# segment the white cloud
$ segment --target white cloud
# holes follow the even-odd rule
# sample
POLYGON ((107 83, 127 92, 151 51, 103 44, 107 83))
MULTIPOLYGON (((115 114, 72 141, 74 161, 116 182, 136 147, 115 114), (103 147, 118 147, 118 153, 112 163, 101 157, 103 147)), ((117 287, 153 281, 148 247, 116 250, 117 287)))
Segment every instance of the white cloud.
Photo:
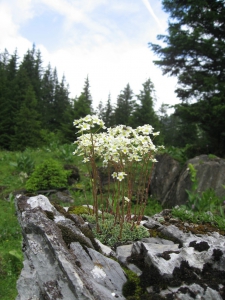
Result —
POLYGON ((81 22, 85 17, 81 10, 76 8, 75 5, 72 4, 65 0, 41 0, 42 3, 46 5, 50 8, 55 10, 58 13, 66 17, 69 22, 81 22))
MULTIPOLYGON (((0 52, 4 51, 5 47, 11 54, 17 48, 19 52, 24 53, 28 50, 27 49, 31 47, 31 42, 26 39, 18 34, 19 26, 20 21, 19 18, 14 18, 16 9, 17 8, 13 5, 9 5, 8 2, 4 1, 0 4, 0 29, 1 27, 0 34, 0 52)), ((30 13, 26 12, 28 13, 24 13, 25 19, 30 17, 30 13)), ((27 5, 26 1, 23 1, 24 6, 28 6, 27 5)), ((27 11, 26 8, 25 11, 27 11)))
POLYGON ((148 0, 142 0, 142 1, 146 7, 148 11, 149 11, 151 15, 157 23, 162 31, 163 30, 165 29, 161 23, 159 19, 154 12, 151 5, 150 4, 148 0))
POLYGON ((55 12, 55 17, 62 16, 64 21, 63 40, 59 47, 49 49, 48 45, 51 41, 46 42, 43 37, 35 47, 41 50, 44 68, 50 62, 52 67, 56 67, 60 78, 64 74, 70 86, 71 97, 79 96, 83 89, 85 77, 89 76, 92 94, 95 106, 101 101, 106 101, 110 92, 114 102, 122 89, 129 83, 135 94, 139 93, 145 80, 150 78, 154 83, 158 100, 157 107, 162 103, 175 103, 176 101, 173 91, 176 83, 176 79, 163 77, 161 71, 151 62, 156 58, 147 46, 148 41, 155 42, 157 33, 162 33, 156 25, 156 20, 152 19, 155 13, 162 27, 166 29, 166 16, 160 10, 158 4, 154 6, 153 14, 149 15, 149 11, 139 2, 128 0, 123 2, 115 0, 111 3, 105 0, 86 0, 80 1, 70 0, 23 0, 19 1, 13 0, 2 0, 0 4, 0 53, 6 48, 11 54, 17 47, 19 56, 22 57, 35 41, 35 32, 33 32, 32 41, 20 33, 21 26, 29 26, 29 21, 35 22, 35 17, 41 18, 45 11, 55 12))
POLYGON ((152 62, 154 57, 148 48, 125 42, 123 44, 115 45, 108 43, 101 47, 90 50, 83 51, 81 47, 74 47, 62 49, 50 55, 52 61, 57 67, 60 77, 65 73, 67 80, 70 84, 71 97, 79 96, 82 90, 86 76, 89 76, 91 91, 95 107, 101 101, 105 102, 108 98, 108 94, 111 93, 111 100, 115 103, 120 91, 125 88, 128 82, 136 95, 142 88, 142 84, 149 78, 153 81, 156 91, 156 95, 158 99, 156 106, 158 108, 162 102, 166 103, 174 100, 173 91, 176 81, 171 78, 162 78, 161 70, 157 69, 152 62))

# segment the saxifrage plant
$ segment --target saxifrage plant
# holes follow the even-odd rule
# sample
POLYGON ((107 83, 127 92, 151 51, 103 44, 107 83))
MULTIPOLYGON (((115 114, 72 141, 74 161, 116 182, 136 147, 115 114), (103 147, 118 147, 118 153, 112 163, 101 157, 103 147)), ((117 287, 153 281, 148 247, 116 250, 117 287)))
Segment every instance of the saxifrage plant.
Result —
POLYGON ((119 235, 121 239, 124 222, 129 222, 133 224, 129 229, 133 230, 135 221, 139 223, 143 216, 148 197, 148 191, 153 165, 156 161, 155 154, 162 146, 158 147, 154 145, 150 135, 156 136, 160 133, 154 133, 151 125, 140 126, 135 129, 125 125, 121 125, 111 128, 106 128, 103 121, 94 115, 88 115, 85 117, 74 121, 74 125, 80 130, 77 132, 82 134, 76 140, 77 149, 73 153, 83 157, 83 162, 87 164, 92 185, 93 204, 93 208, 96 219, 96 229, 98 233, 101 230, 99 224, 99 208, 101 211, 103 222, 104 220, 104 214, 110 211, 114 216, 114 225, 119 224, 121 229, 119 235), (101 181, 98 170, 99 166, 106 168, 108 171, 108 179, 106 187, 103 193, 101 181), (135 203, 134 216, 132 216, 131 209, 131 203, 135 193, 135 203))

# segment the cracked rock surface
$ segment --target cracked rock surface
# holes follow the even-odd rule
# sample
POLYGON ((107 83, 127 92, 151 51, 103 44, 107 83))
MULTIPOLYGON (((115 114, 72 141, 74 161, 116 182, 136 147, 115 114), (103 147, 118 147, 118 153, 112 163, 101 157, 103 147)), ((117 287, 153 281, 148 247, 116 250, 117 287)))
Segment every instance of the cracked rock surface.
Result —
POLYGON ((126 299, 122 293, 123 285, 127 283, 127 278, 121 266, 125 266, 137 275, 140 280, 140 289, 141 293, 138 297, 133 294, 126 298, 130 300, 171 299, 189 300, 193 299, 220 300, 225 299, 225 233, 207 224, 199 225, 179 221, 170 215, 170 210, 166 210, 152 217, 145 217, 141 223, 149 232, 150 236, 141 240, 125 244, 112 249, 95 240, 91 234, 90 226, 80 217, 76 215, 72 215, 53 206, 45 196, 41 195, 30 198, 18 195, 16 200, 17 216, 22 229, 23 237, 24 266, 17 284, 18 295, 16 300, 97 299, 101 300, 116 299, 126 299), (117 261, 110 258, 115 257, 117 261))
POLYGON ((93 245, 89 238, 84 235, 78 226, 70 219, 66 218, 52 206, 47 197, 40 195, 39 196, 28 198, 24 196, 17 196, 16 202, 18 219, 22 229, 23 239, 24 266, 17 284, 18 295, 16 300, 52 300, 63 299, 67 300, 82 299, 97 299, 102 300, 121 299, 125 299, 122 295, 122 286, 127 280, 121 267, 117 262, 106 257, 94 249, 93 245), (66 242, 60 228, 63 229, 64 235, 68 234, 66 242))

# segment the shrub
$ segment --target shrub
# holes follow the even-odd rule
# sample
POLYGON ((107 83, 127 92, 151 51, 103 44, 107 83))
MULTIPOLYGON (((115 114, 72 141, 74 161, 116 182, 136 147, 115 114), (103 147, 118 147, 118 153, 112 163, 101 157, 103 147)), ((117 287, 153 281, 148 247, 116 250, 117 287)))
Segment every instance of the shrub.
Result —
POLYGON ((26 183, 26 189, 29 191, 35 191, 43 189, 59 188, 67 186, 67 178, 69 174, 69 172, 65 170, 59 165, 57 161, 52 160, 48 160, 37 166, 36 166, 34 171, 26 183))

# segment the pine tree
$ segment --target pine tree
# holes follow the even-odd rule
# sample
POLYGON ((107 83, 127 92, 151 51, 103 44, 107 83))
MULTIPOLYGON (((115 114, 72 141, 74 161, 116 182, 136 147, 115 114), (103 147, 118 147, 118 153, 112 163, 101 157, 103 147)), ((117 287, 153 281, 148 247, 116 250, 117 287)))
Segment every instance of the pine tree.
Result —
POLYGON ((34 91, 32 86, 30 85, 27 89, 24 96, 24 100, 16 117, 15 134, 12 143, 12 150, 19 150, 23 151, 27 147, 34 148, 40 146, 40 132, 41 128, 40 121, 40 117, 37 112, 37 102, 34 91))
POLYGON ((122 90, 117 99, 117 103, 116 105, 114 117, 115 119, 115 124, 117 125, 122 124, 126 125, 130 125, 131 118, 134 107, 133 94, 133 92, 130 87, 129 82, 124 89, 125 90, 122 90))
POLYGON ((7 71, 6 71, 8 63, 8 52, 6 51, 2 54, 0 54, 0 148, 3 148, 8 149, 10 144, 10 140, 11 136, 9 134, 11 122, 10 115, 9 116, 10 111, 10 107, 8 97, 7 75, 7 71))
POLYGON ((102 101, 100 101, 96 109, 95 114, 98 115, 99 118, 103 120, 105 112, 105 108, 102 101))
POLYGON ((54 114, 53 109, 54 95, 55 85, 53 73, 52 69, 50 63, 44 73, 41 84, 41 95, 40 99, 38 103, 38 110, 42 117, 42 128, 51 131, 55 130, 54 129, 54 127, 52 123, 53 116, 54 114))
POLYGON ((89 114, 92 114, 93 112, 92 103, 92 99, 90 91, 90 86, 88 76, 85 81, 85 85, 84 86, 83 91, 79 97, 77 98, 75 98, 74 103, 75 119, 78 119, 84 117, 89 114))
POLYGON ((4 53, 0 55, 0 113, 0 147, 6 149, 10 149, 11 140, 15 133, 14 131, 15 125, 16 106, 15 95, 17 94, 17 90, 15 82, 16 82, 17 70, 17 52, 15 51, 14 55, 9 56, 7 49, 4 53))
POLYGON ((164 73, 173 76, 177 76, 179 85, 175 92, 182 102, 182 105, 176 107, 176 113, 185 122, 189 124, 194 122, 208 137, 205 147, 209 146, 210 150, 216 154, 224 156, 225 150, 225 84, 225 24, 224 20, 225 10, 225 4, 224 0, 203 0, 199 1, 191 0, 187 1, 173 0, 163 0, 163 4, 164 10, 170 14, 170 18, 168 30, 169 35, 159 35, 158 38, 168 45, 163 46, 150 43, 150 48, 161 58, 154 63, 161 67, 164 73))
POLYGON ((109 93, 108 98, 106 105, 104 109, 103 120, 105 122, 105 126, 107 127, 111 127, 111 126, 115 125, 114 114, 114 109, 111 103, 111 96, 109 93))
POLYGON ((154 86, 151 80, 149 79, 143 83, 143 88, 137 96, 137 101, 135 106, 135 110, 132 117, 132 122, 134 127, 141 126, 145 124, 150 124, 156 131, 160 130, 160 125, 158 117, 155 111, 154 112, 155 93, 154 86))

